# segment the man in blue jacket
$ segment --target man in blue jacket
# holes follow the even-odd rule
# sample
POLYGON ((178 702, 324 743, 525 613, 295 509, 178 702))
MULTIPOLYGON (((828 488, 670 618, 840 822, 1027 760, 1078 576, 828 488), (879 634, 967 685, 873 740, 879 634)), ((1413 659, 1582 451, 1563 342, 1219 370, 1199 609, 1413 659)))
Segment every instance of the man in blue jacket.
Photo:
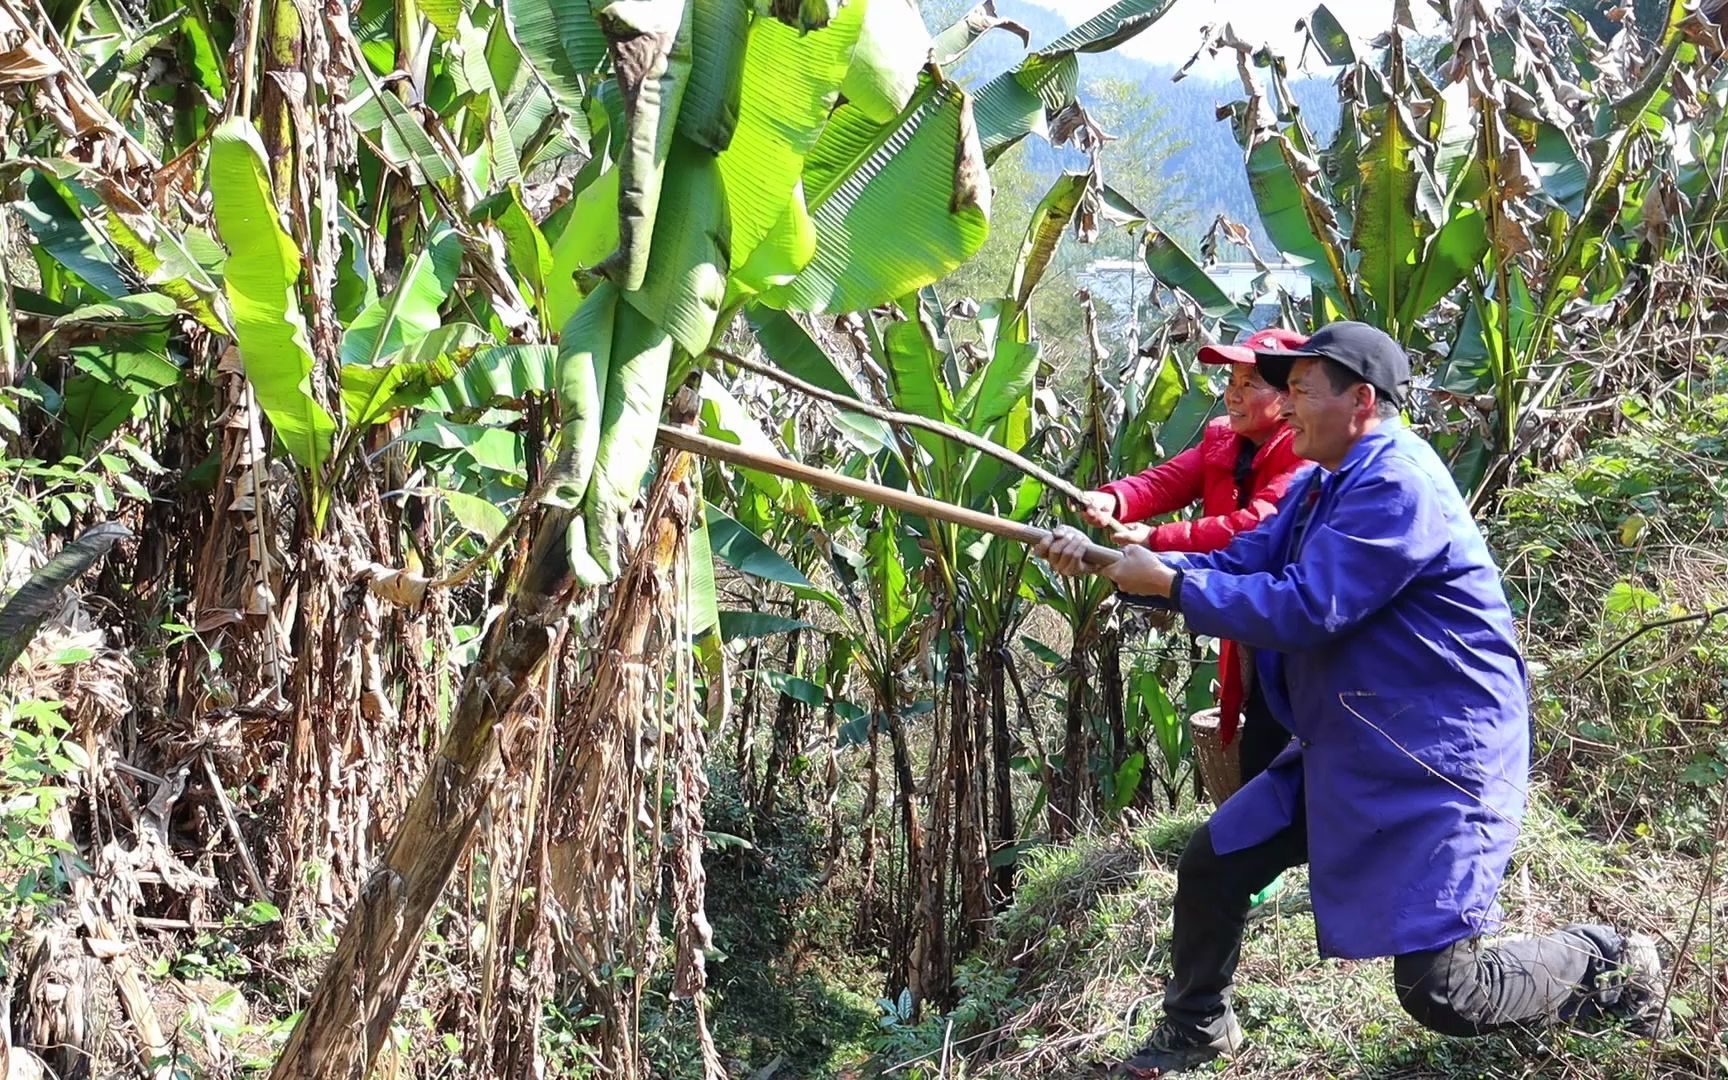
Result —
MULTIPOLYGON (((1179 861, 1165 1021, 1122 1071, 1132 1077, 1162 1076, 1235 1051, 1243 1038, 1231 1007, 1232 984, 1251 896, 1287 868, 1308 862, 1320 953, 1337 958, 1394 957, 1394 981, 1403 1007, 1426 1027, 1450 1035, 1473 1035, 1606 1013, 1625 1015, 1654 1036, 1663 1027, 1661 965, 1652 940, 1601 926, 1572 926, 1541 937, 1485 940, 1501 923, 1497 897, 1519 832, 1530 766, 1526 674, 1497 569, 1449 473, 1432 449, 1397 418, 1411 377, 1404 349, 1377 328, 1345 321, 1323 327, 1300 350, 1258 355, 1262 375, 1287 393, 1296 453, 1318 464, 1294 480, 1273 520, 1210 555, 1171 555, 1131 546, 1105 573, 1131 600, 1176 609, 1193 631, 1254 646, 1258 677, 1275 715, 1296 737, 1267 770, 1226 801, 1194 835, 1179 861)), ((1083 574, 1084 533, 1063 526, 1039 550, 1054 569, 1083 574)))

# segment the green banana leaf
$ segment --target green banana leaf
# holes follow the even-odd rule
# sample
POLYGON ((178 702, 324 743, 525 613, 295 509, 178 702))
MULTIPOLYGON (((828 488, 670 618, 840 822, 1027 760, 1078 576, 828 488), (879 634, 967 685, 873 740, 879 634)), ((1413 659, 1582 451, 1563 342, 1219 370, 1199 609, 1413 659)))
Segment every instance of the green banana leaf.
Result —
POLYGON ((735 268, 728 286, 730 296, 735 298, 791 282, 815 254, 817 239, 815 225, 810 216, 800 180, 794 188, 781 219, 755 248, 746 262, 735 268))
POLYGON ((545 237, 521 202, 519 189, 513 186, 474 207, 474 217, 494 222, 504 237, 510 264, 524 292, 541 308, 545 308, 548 282, 553 269, 553 255, 545 237))
POLYGON ((1083 201, 1090 182, 1089 174, 1084 173, 1064 173, 1051 186, 1034 211, 1014 266, 1008 295, 1017 308, 1024 309, 1052 259, 1063 234, 1071 225, 1083 201))
POLYGON ((688 548, 689 572, 687 618, 692 639, 702 639, 718 625, 719 617, 712 551, 706 519, 699 512, 690 532, 688 548))
MULTIPOLYGON (((549 91, 566 124, 566 129, 578 135, 585 144, 589 127, 583 107, 587 81, 606 60, 606 41, 591 13, 589 0, 503 0, 504 21, 523 58, 549 91)), ((512 136, 518 146, 525 145, 528 137, 512 123, 512 136)))
POLYGON ((970 100, 956 84, 927 79, 909 105, 891 124, 878 125, 847 103, 834 112, 805 165, 804 185, 817 235, 817 249, 809 265, 788 284, 763 293, 763 301, 777 307, 816 312, 868 310, 941 279, 980 249, 987 235, 990 186, 972 125, 970 100))
POLYGON ((603 282, 563 328, 556 356, 556 379, 561 418, 553 494, 573 504, 581 501, 589 489, 603 431, 605 404, 618 329, 619 300, 617 290, 610 282, 603 282))
POLYGON ((1367 111, 1378 128, 1361 160, 1362 185, 1357 206, 1353 243, 1362 254, 1358 269, 1364 290, 1387 321, 1386 329, 1401 340, 1407 340, 1410 328, 1397 322, 1410 282, 1420 241, 1416 211, 1416 171, 1412 158, 1416 141, 1401 103, 1393 102, 1367 111))
POLYGON ((614 65, 614 84, 620 92, 626 120, 623 143, 618 156, 618 250, 603 263, 603 272, 624 291, 641 288, 645 279, 666 168, 692 66, 693 14, 684 0, 608 0, 595 6, 594 15, 607 38, 614 65))
POLYGON ((455 231, 441 222, 432 229, 425 244, 405 265, 394 289, 362 310, 344 333, 340 353, 344 365, 375 365, 413 345, 440 325, 439 308, 452 293, 461 264, 462 248, 455 231))
MULTIPOLYGON (((708 437, 742 447, 757 453, 778 457, 781 453, 744 406, 716 379, 705 371, 701 377, 702 413, 702 432, 708 437)), ((777 500, 785 498, 788 482, 779 476, 741 467, 739 471, 747 481, 770 498, 777 500)))
POLYGON ((1345 262, 1329 219, 1331 208, 1293 176, 1287 155, 1293 152, 1285 136, 1274 136, 1259 143, 1246 155, 1247 180, 1263 227, 1282 257, 1300 267, 1337 304, 1349 293, 1341 275, 1345 262))
POLYGON ((456 175, 455 169, 427 133, 422 121, 390 91, 381 88, 363 73, 354 79, 349 88, 350 119, 356 130, 370 139, 382 158, 393 166, 408 170, 417 183, 445 181, 456 175))
POLYGON ((870 0, 864 5, 863 24, 855 52, 840 89, 847 101, 875 124, 888 124, 902 111, 918 89, 921 70, 934 44, 916 4, 908 0, 870 0))
POLYGON ((1242 306, 1226 294, 1218 284, 1209 277, 1195 259, 1170 236, 1154 226, 1148 225, 1142 247, 1142 257, 1155 279, 1169 289, 1180 291, 1192 299, 1208 317, 1219 318, 1241 313, 1242 306))
POLYGON ((714 556, 739 571, 762 579, 805 588, 815 588, 805 575, 756 535, 718 507, 704 502, 704 512, 709 542, 714 556))
POLYGON ((668 158, 662 200, 655 222, 652 248, 640 288, 624 292, 625 300, 645 317, 662 328, 686 351, 699 356, 709 347, 725 296, 729 269, 730 230, 721 172, 713 154, 678 135, 668 158))
POLYGON ((1402 300, 1403 305, 1397 322, 1407 337, 1418 321, 1462 283, 1470 273, 1480 266, 1490 247, 1483 214, 1473 206, 1460 209, 1427 241, 1402 300))
POLYGON ((997 336, 991 358, 978 372, 975 393, 963 393, 957 407, 964 416, 967 428, 975 434, 984 434, 1027 396, 1031 389, 1039 366, 1041 351, 1039 343, 1030 339, 1030 315, 1020 310, 1012 323, 997 336))
POLYGON ((99 294, 111 298, 124 296, 132 292, 116 261, 113 251, 67 182, 38 171, 33 173, 21 199, 13 205, 43 249, 57 262, 99 294))
POLYGON ((628 303, 617 304, 617 310, 592 475, 584 503, 588 550, 598 567, 610 577, 619 572, 618 535, 624 516, 636 498, 651 460, 674 342, 664 330, 642 316, 628 303))
POLYGON ((574 198, 568 222, 551 245, 552 265, 547 284, 547 313, 552 325, 560 326, 571 317, 582 303, 584 295, 577 282, 578 277, 592 271, 618 247, 620 170, 614 168, 602 174, 574 198))
POLYGON ((692 0, 693 56, 689 79, 677 120, 677 133, 715 155, 728 148, 739 121, 750 13, 744 0, 692 0))
POLYGON ((314 362, 298 297, 298 280, 302 259, 293 241, 283 230, 269 184, 268 166, 262 141, 249 123, 236 117, 220 125, 212 134, 209 173, 217 229, 228 251, 245 254, 226 263, 224 286, 232 309, 236 338, 246 375, 261 408, 291 457, 315 476, 331 451, 335 420, 312 395, 310 377, 314 362))
POLYGON ((719 159, 732 225, 733 264, 742 266, 786 215, 788 203, 800 180, 806 156, 814 146, 839 95, 839 85, 849 65, 863 20, 864 3, 844 6, 828 28, 804 35, 774 19, 755 19, 745 44, 739 121, 731 142, 719 159))

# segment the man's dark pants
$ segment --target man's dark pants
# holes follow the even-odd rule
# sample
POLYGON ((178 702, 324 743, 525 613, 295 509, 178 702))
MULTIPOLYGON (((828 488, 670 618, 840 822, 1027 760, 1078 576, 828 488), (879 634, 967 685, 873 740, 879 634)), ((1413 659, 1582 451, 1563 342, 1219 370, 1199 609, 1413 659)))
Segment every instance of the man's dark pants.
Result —
MULTIPOLYGON (((1599 976, 1616 968, 1623 944, 1618 934, 1605 926, 1574 926, 1542 937, 1462 940, 1445 948, 1394 957, 1394 979, 1401 1005, 1420 1024, 1445 1035, 1468 1036, 1568 1020, 1596 1009, 1591 990, 1599 976)), ((1305 818, 1296 822, 1261 845, 1221 855, 1214 851, 1209 823, 1196 830, 1179 862, 1171 958, 1174 973, 1165 995, 1166 1019, 1213 1039, 1223 1034, 1250 898, 1282 872, 1309 860, 1305 818)))
POLYGON ((1238 732, 1239 746, 1237 751, 1241 783, 1246 783, 1268 767, 1289 741, 1292 736, 1276 718, 1261 692, 1257 680, 1250 679, 1248 693, 1242 707, 1242 723, 1238 732))

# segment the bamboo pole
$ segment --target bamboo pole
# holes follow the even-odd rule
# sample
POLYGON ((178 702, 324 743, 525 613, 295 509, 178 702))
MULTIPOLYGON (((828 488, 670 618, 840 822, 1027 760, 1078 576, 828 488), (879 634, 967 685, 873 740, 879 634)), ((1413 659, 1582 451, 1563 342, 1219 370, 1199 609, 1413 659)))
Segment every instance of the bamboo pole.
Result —
MULTIPOLYGON (((1050 536, 1050 531, 979 511, 843 475, 771 454, 765 454, 664 424, 658 429, 658 441, 674 448, 811 485, 824 490, 1035 546, 1050 536)), ((1121 560, 1119 550, 1092 543, 1084 556, 1088 566, 1095 569, 1121 560)))

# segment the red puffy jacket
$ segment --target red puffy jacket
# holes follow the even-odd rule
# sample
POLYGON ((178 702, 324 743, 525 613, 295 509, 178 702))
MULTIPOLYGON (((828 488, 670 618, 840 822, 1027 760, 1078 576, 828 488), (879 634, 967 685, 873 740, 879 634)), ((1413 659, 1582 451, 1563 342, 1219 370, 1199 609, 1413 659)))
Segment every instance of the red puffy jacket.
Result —
MULTIPOLYGON (((1146 471, 1103 486, 1100 490, 1116 495, 1118 507, 1117 519, 1128 524, 1180 510, 1200 500, 1202 516, 1156 526, 1147 543, 1153 550, 1203 552, 1224 548, 1238 533, 1252 529, 1272 515, 1295 474, 1308 463, 1292 451, 1293 433, 1284 425, 1256 451, 1252 464, 1251 491, 1245 501, 1236 486, 1235 469, 1241 438, 1231 430, 1227 419, 1221 418, 1207 424, 1199 444, 1146 471)), ((1235 739, 1245 688, 1234 642, 1224 641, 1220 653, 1220 730, 1225 743, 1235 739)))

